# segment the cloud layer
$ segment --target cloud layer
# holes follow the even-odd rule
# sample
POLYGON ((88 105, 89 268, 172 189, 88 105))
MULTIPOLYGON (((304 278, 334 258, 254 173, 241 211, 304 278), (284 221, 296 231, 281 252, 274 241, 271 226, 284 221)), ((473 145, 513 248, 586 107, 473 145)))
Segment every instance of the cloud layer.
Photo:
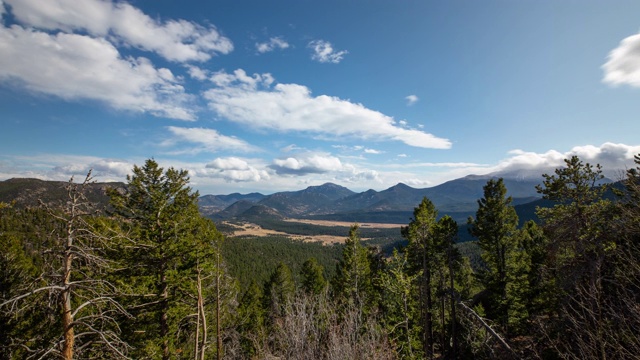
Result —
MULTIPOLYGON (((6 0, 17 23, 6 27, 3 18, 0 28, 0 80, 33 91, 71 100, 97 100, 119 110, 149 113, 156 116, 184 120, 195 120, 194 96, 188 94, 183 85, 183 81, 168 69, 155 67, 148 58, 123 56, 119 47, 132 47, 157 54, 170 61, 178 62, 191 61, 205 61, 217 54, 228 54, 233 48, 231 41, 222 35, 212 26, 206 27, 183 20, 172 20, 164 22, 153 19, 138 9, 126 3, 101 0, 53 0, 45 2, 34 0, 6 0)), ((8 11, 4 3, 0 3, 1 12, 8 11)))
MULTIPOLYGON (((575 147, 565 152, 552 150, 542 153, 513 150, 506 159, 493 164, 479 164, 459 162, 405 164, 401 166, 381 166, 352 163, 330 153, 304 150, 298 148, 268 162, 263 160, 238 157, 217 157, 207 162, 183 162, 167 159, 157 159, 163 168, 174 167, 188 170, 194 187, 204 193, 231 193, 248 186, 249 191, 259 191, 263 192, 301 189, 309 185, 316 185, 330 181, 360 190, 371 188, 382 190, 401 182, 416 187, 432 186, 442 182, 472 174, 479 175, 494 173, 512 176, 535 177, 539 178, 542 173, 551 173, 556 168, 564 165, 563 159, 576 155, 585 162, 602 164, 606 176, 617 181, 627 168, 634 167, 633 156, 640 153, 640 145, 605 143, 599 146, 588 145, 575 147)), ((125 176, 130 173, 134 163, 141 164, 144 159, 115 159, 95 157, 53 154, 45 154, 36 156, 0 156, 0 179, 15 177, 34 177, 51 180, 68 180, 70 176, 82 177, 92 168, 98 181, 124 181, 125 176)))
POLYGON ((240 152, 260 151, 250 144, 238 138, 222 135, 213 129, 201 128, 189 128, 170 126, 166 128, 175 136, 161 144, 164 146, 173 146, 180 142, 185 142, 192 145, 188 146, 186 150, 177 151, 180 153, 189 153, 194 154, 204 152, 209 152, 213 153, 225 150, 230 150, 240 152))
POLYGON ((195 116, 189 105, 191 98, 169 69, 156 68, 145 58, 122 58, 116 48, 105 39, 73 34, 60 33, 52 35, 15 25, 9 28, 0 27, 0 80, 14 82, 28 90, 56 96, 67 100, 82 99, 97 100, 108 104, 116 109, 150 113, 159 116, 183 120, 194 120, 195 116))
POLYGON ((393 118, 355 103, 326 95, 312 96, 310 91, 306 86, 295 84, 271 84, 275 81, 270 74, 248 76, 243 70, 237 70, 232 74, 221 71, 211 78, 217 87, 206 92, 205 97, 209 102, 209 107, 225 118, 255 128, 268 129, 283 132, 301 132, 335 138, 347 136, 365 139, 382 140, 397 140, 414 147, 448 149, 452 144, 447 140, 422 131, 399 126, 393 118))
POLYGON ((122 42, 146 51, 152 51, 171 61, 206 61, 217 53, 226 54, 233 50, 233 44, 229 39, 223 36, 212 26, 206 27, 184 20, 171 20, 164 22, 153 19, 128 3, 99 0, 49 0, 45 2, 37 0, 5 0, 7 4, 11 5, 14 16, 23 24, 42 29, 68 32, 85 31, 93 37, 108 38, 113 37, 115 42, 122 42))

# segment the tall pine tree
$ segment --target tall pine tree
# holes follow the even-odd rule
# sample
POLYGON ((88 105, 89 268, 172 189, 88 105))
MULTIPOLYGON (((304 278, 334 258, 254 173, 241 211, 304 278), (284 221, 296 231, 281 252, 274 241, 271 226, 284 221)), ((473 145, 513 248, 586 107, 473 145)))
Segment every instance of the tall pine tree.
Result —
POLYGON ((521 308, 519 303, 525 299, 518 298, 522 292, 518 291, 513 291, 514 271, 518 271, 516 257, 519 250, 515 235, 518 223, 518 217, 511 203, 513 198, 507 196, 507 191, 502 178, 496 180, 491 178, 483 188, 485 194, 478 202, 478 208, 475 219, 470 218, 468 222, 471 226, 470 233, 478 239, 478 244, 486 267, 479 272, 479 277, 489 296, 489 302, 486 309, 489 316, 497 320, 500 325, 508 332, 508 328, 510 316, 515 316, 514 309, 521 308))
POLYGON ((136 321, 128 326, 132 330, 130 335, 140 352, 137 356, 141 357, 159 353, 163 359, 169 359, 187 345, 179 343, 179 326, 189 314, 199 312, 194 304, 186 304, 183 300, 184 294, 191 291, 197 268, 207 268, 206 261, 213 261, 213 257, 201 255, 211 253, 212 246, 202 236, 218 232, 214 229, 205 229, 209 224, 201 220, 197 204, 198 194, 188 186, 189 180, 187 171, 170 168, 165 171, 156 161, 149 158, 142 167, 134 166, 132 175, 127 177, 127 185, 124 191, 110 190, 111 203, 117 215, 121 217, 130 234, 128 243, 123 245, 123 254, 128 260, 129 282, 134 292, 144 295, 131 307, 136 313, 136 321))

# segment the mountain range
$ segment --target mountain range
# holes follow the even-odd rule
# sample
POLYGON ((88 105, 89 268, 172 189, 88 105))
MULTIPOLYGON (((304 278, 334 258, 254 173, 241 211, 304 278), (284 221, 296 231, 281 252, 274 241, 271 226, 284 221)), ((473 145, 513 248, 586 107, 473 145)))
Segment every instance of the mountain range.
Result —
MULTIPOLYGON (((426 196, 436 205, 440 215, 449 215, 461 224, 477 210, 477 200, 483 196, 483 186, 491 179, 502 177, 518 213, 523 220, 532 219, 535 215, 535 206, 549 206, 541 198, 534 187, 542 182, 542 176, 522 176, 522 174, 495 174, 481 176, 471 175, 428 188, 416 188, 400 183, 382 191, 370 190, 358 193, 337 184, 327 183, 297 191, 286 191, 265 195, 260 193, 213 195, 200 196, 198 202, 202 214, 215 220, 234 219, 240 220, 300 218, 355 222, 370 222, 406 224, 411 219, 413 210, 426 196)), ((0 201, 5 202, 15 201, 20 206, 36 206, 41 201, 46 203, 63 200, 65 195, 64 186, 67 182, 21 178, 0 181, 0 201)), ((104 209, 108 203, 108 198, 104 190, 108 187, 125 187, 125 183, 94 183, 89 186, 88 196, 91 201, 99 203, 104 209)))
MULTIPOLYGON (((280 192, 269 195, 254 193, 249 194, 207 195, 201 197, 199 203, 202 213, 214 219, 226 219, 233 218, 249 220, 256 216, 267 216, 285 218, 306 218, 366 222, 406 223, 411 216, 414 209, 425 196, 434 203, 442 215, 447 214, 460 221, 475 213, 477 209, 477 200, 483 196, 483 187, 489 179, 497 179, 496 175, 477 176, 471 175, 428 188, 414 188, 402 183, 381 191, 372 190, 356 193, 345 187, 331 183, 326 183, 319 186, 311 186, 303 190, 280 192)), ((514 205, 525 204, 540 199, 534 187, 541 183, 541 177, 513 177, 503 178, 514 205)))

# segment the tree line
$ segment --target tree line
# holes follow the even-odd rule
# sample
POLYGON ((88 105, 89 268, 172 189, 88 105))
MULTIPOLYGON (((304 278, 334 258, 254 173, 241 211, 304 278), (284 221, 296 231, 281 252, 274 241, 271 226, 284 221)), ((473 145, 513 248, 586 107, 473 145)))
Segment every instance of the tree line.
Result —
POLYGON ((575 157, 565 160, 565 166, 544 176, 537 192, 555 205, 536 211, 541 223, 527 222, 521 226, 502 178, 487 181, 475 215, 466 222, 482 258, 474 267, 457 245, 459 225, 449 215, 440 217, 433 203, 426 197, 414 210, 411 220, 400 232, 406 241, 389 255, 376 246, 364 245, 357 223, 352 226, 333 270, 328 272, 316 258, 308 257, 294 274, 284 257, 262 277, 265 281, 240 282, 231 276, 225 258, 237 263, 243 247, 236 246, 233 255, 224 254, 224 238, 213 223, 198 214, 197 195, 189 186, 187 171, 161 168, 153 159, 135 167, 126 188, 110 190, 110 212, 99 212, 86 198, 82 189, 93 180, 90 174, 80 183, 68 182, 65 199, 59 204, 18 210, 5 203, 0 208, 0 245, 4 250, 0 256, 0 353, 6 359, 28 358, 245 359, 281 358, 292 359, 461 359, 473 358, 582 359, 628 359, 640 354, 640 155, 635 157, 636 168, 628 170, 615 199, 605 196, 602 170, 575 157))

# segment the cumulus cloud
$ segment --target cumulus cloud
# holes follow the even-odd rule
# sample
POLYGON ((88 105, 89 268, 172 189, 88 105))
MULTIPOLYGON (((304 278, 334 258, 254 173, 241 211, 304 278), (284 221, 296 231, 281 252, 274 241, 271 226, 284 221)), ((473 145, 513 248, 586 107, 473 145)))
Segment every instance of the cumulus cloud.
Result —
POLYGON ((0 80, 13 81, 29 90, 57 96, 68 100, 77 99, 90 99, 102 101, 117 109, 134 111, 149 112, 157 116, 186 120, 194 120, 195 116, 188 106, 191 100, 169 69, 156 69, 146 58, 124 59, 120 57, 116 48, 104 39, 96 39, 81 35, 60 33, 55 35, 35 31, 16 26, 10 28, 0 27, 0 80))
POLYGON ((228 157, 226 158, 216 158, 210 163, 206 165, 205 169, 198 172, 201 175, 209 177, 217 177, 232 182, 257 182, 263 180, 267 180, 271 177, 266 170, 261 170, 251 165, 244 159, 233 157, 228 157))
POLYGON ((588 145, 582 146, 577 146, 568 151, 563 153, 556 150, 550 150, 544 153, 527 152, 520 150, 515 150, 510 152, 511 156, 498 164, 495 169, 500 173, 522 173, 523 176, 530 175, 540 175, 543 173, 552 173, 554 169, 564 166, 564 160, 577 155, 583 162, 593 164, 591 165, 600 164, 603 168, 605 175, 615 179, 619 175, 621 171, 633 165, 634 155, 640 153, 640 146, 636 146, 621 144, 607 142, 599 146, 588 145))
POLYGON ((259 53, 264 53, 273 51, 277 49, 286 49, 290 47, 289 43, 284 40, 280 37, 271 37, 268 42, 259 43, 255 43, 256 49, 259 53))
MULTIPOLYGON (((181 79, 165 68, 156 68, 147 58, 123 56, 118 48, 134 48, 155 53, 170 61, 184 62, 191 61, 205 61, 218 54, 227 54, 233 50, 232 42, 218 32, 214 26, 204 26, 184 20, 171 20, 163 21, 152 18, 128 3, 105 0, 53 0, 45 2, 34 0, 3 0, 0 4, 0 17, 10 9, 12 18, 17 23, 8 27, 0 24, 0 81, 32 91, 59 97, 68 100, 97 100, 119 110, 149 113, 156 116, 184 120, 195 120, 194 97, 185 91, 181 79)), ((204 80, 208 76, 205 71, 196 67, 188 67, 189 74, 196 79, 204 80)))
POLYGON ((330 42, 322 40, 314 40, 309 42, 308 46, 312 51, 312 59, 321 63, 340 63, 348 52, 349 51, 343 50, 339 51, 335 50, 330 42))
POLYGON ((171 153, 190 153, 194 154, 202 152, 216 152, 226 150, 230 150, 244 152, 259 151, 256 148, 243 140, 233 137, 227 136, 220 134, 215 129, 199 128, 187 128, 170 126, 166 128, 174 135, 174 138, 165 141, 160 145, 167 146, 174 146, 181 142, 185 142, 195 144, 195 147, 191 147, 186 150, 179 150, 171 153))
POLYGON ((193 78, 197 80, 203 81, 208 79, 208 74, 207 70, 191 65, 187 65, 186 67, 189 75, 193 78))
POLYGON ((227 54, 233 50, 233 44, 229 39, 220 34, 214 26, 206 27, 186 20, 170 20, 163 22, 150 17, 128 3, 105 0, 51 0, 44 2, 37 0, 4 0, 9 4, 16 19, 26 25, 48 30, 59 30, 67 32, 84 31, 95 37, 116 37, 115 41, 122 42, 146 51, 154 52, 170 61, 206 61, 216 54, 227 54))
POLYGON ((218 72, 211 79, 217 87, 207 91, 204 96, 208 100, 210 108, 226 119, 246 125, 250 128, 275 130, 282 132, 299 132, 332 137, 350 136, 365 139, 401 141, 413 147, 446 149, 451 147, 450 141, 422 131, 397 127, 394 119, 377 111, 371 110, 360 104, 325 95, 313 96, 306 86, 295 84, 271 84, 275 81, 270 74, 248 76, 243 70, 236 70, 233 74, 218 72))
POLYGON ((604 71, 604 82, 613 85, 619 85, 624 84, 636 87, 640 87, 640 34, 635 34, 622 40, 618 47, 614 49, 609 53, 607 62, 602 66, 604 71))
POLYGON ((338 171, 343 168, 342 162, 336 157, 327 154, 309 153, 305 153, 274 160, 270 168, 274 170, 279 174, 294 175, 320 174, 329 172, 338 171))
POLYGON ((314 174, 323 176, 324 181, 333 181, 353 183, 360 183, 370 181, 380 182, 379 174, 376 170, 366 169, 362 169, 352 164, 345 163, 338 158, 327 153, 315 152, 303 152, 291 155, 273 160, 273 163, 268 167, 278 175, 285 176, 292 176, 301 177, 314 174))
POLYGON ((407 105, 410 106, 416 103, 420 99, 415 95, 408 95, 410 96, 406 96, 405 98, 407 102, 407 105))
POLYGON ((365 169, 360 169, 350 164, 346 164, 336 175, 336 179, 342 182, 352 183, 360 185, 364 182, 374 182, 381 183, 379 172, 375 170, 365 169))

